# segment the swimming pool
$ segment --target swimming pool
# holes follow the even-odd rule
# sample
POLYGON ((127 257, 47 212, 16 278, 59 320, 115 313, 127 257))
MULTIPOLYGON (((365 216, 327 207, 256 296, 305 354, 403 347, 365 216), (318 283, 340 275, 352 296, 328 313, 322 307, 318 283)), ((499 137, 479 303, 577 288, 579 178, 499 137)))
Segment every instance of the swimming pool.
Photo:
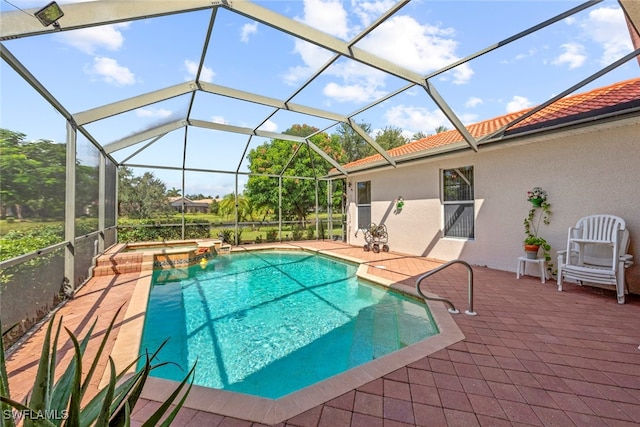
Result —
MULTIPOLYGON (((198 360, 195 383, 202 386, 275 399, 390 353, 436 334, 438 330, 424 305, 408 297, 356 280, 356 265, 305 252, 281 251, 253 251, 215 258, 203 269, 198 265, 186 279, 151 286, 141 348, 153 350, 167 337, 171 337, 160 355, 160 360, 177 362, 184 370, 198 360)), ((185 373, 172 364, 152 371, 152 375, 167 379, 180 380, 185 373)))

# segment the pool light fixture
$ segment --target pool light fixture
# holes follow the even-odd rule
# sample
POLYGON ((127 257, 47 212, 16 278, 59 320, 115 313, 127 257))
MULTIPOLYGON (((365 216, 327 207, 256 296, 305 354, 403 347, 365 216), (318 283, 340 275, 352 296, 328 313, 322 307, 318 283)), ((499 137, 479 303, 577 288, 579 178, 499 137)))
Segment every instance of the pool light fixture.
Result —
POLYGON ((54 1, 53 1, 48 4, 39 10, 34 14, 37 19, 46 27, 52 24, 54 28, 59 29, 60 27, 57 21, 61 18, 64 14, 59 5, 54 1))

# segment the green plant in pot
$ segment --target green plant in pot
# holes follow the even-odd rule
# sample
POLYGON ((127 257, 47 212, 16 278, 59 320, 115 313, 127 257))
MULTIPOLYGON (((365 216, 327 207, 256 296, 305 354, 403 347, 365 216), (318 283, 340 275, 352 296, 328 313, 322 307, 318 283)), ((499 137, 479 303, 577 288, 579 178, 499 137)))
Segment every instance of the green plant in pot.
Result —
POLYGON ((551 214, 551 206, 547 199, 547 192, 540 187, 535 187, 527 193, 527 200, 532 204, 527 216, 524 220, 524 229, 525 233, 524 246, 525 252, 528 258, 537 259, 540 247, 543 251, 543 257, 547 263, 547 269, 553 276, 553 266, 550 253, 551 247, 549 243, 543 238, 539 236, 539 232, 541 224, 547 225, 550 223, 549 218, 551 214))
POLYGON ((536 259, 540 247, 542 247, 544 251, 550 251, 550 246, 544 238, 539 237, 532 235, 530 235, 525 238, 524 243, 525 252, 529 258, 536 259))

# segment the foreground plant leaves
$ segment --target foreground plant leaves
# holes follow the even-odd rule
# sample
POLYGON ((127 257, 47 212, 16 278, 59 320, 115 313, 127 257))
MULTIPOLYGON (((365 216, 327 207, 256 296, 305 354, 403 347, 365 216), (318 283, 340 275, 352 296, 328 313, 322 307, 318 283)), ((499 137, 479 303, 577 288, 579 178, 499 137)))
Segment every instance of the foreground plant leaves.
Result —
MULTIPOLYGON (((73 345, 74 356, 58 380, 54 385, 57 357, 57 347, 63 319, 59 320, 52 339, 55 320, 55 316, 49 321, 45 334, 41 355, 31 395, 26 405, 11 399, 10 394, 4 349, 0 349, 0 414, 7 414, 11 411, 24 416, 23 427, 48 427, 129 426, 131 414, 139 398, 151 370, 165 364, 151 365, 159 350, 165 345, 166 341, 150 356, 146 354, 144 365, 125 379, 130 369, 138 363, 139 357, 117 374, 115 364, 110 356, 108 357, 109 373, 109 384, 101 390, 83 407, 81 406, 96 370, 122 306, 112 318, 84 379, 82 371, 84 354, 97 322, 97 318, 93 323, 84 337, 80 341, 70 329, 64 328, 73 345)), ((170 396, 150 417, 143 425, 147 427, 156 426, 169 426, 183 405, 192 387, 195 368, 195 364, 170 396), (181 398, 164 421, 159 423, 183 390, 188 381, 189 383, 181 398)), ((16 423, 12 417, 0 416, 0 427, 15 427, 16 423)))

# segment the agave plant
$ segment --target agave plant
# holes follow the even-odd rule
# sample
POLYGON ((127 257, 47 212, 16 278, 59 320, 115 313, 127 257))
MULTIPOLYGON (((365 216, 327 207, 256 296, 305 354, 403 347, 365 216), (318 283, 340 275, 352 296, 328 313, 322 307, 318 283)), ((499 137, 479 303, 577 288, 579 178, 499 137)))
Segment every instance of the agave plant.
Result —
MULTIPOLYGON (((144 365, 128 378, 125 377, 130 368, 138 363, 139 357, 117 375, 113 359, 109 356, 110 379, 108 386, 98 392, 85 406, 81 406, 119 312, 120 308, 111 320, 89 369, 83 379, 82 367, 84 353, 97 321, 92 324, 85 337, 81 341, 65 327, 74 347, 74 356, 60 378, 55 383, 56 355, 57 345, 62 325, 62 317, 58 323, 53 340, 51 341, 55 317, 50 320, 47 327, 39 364, 31 395, 26 398, 24 403, 17 402, 10 397, 4 350, 0 345, 0 427, 16 427, 16 418, 22 418, 24 427, 55 426, 65 427, 106 426, 129 426, 131 414, 140 396, 145 383, 151 370, 166 363, 152 365, 151 363, 164 343, 150 356, 146 353, 144 365)), ((142 426, 169 426, 182 406, 191 389, 195 364, 182 381, 168 398, 150 417, 142 426), (188 381, 189 386, 172 411, 161 421, 188 381)))

